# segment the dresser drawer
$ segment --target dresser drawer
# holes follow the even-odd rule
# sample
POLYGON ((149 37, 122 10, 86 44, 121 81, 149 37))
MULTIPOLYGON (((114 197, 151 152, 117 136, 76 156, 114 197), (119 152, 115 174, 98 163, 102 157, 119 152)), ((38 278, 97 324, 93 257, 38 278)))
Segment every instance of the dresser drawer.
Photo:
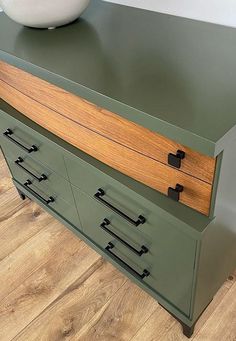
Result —
POLYGON ((21 183, 25 183, 28 179, 48 196, 53 194, 54 198, 59 196, 69 203, 74 204, 74 200, 72 191, 70 183, 66 180, 51 170, 47 168, 27 155, 24 158, 20 156, 16 157, 13 161, 7 158, 10 169, 15 179, 19 179, 21 183))
MULTIPOLYGON (((90 129, 105 137, 141 154, 166 165, 175 167, 185 173, 209 183, 213 183, 215 164, 215 159, 199 153, 184 146, 174 141, 125 119, 107 110, 100 108, 93 104, 85 100, 21 70, 0 61, 0 79, 49 108, 64 115, 74 122, 90 129), (178 151, 184 152, 184 157, 181 161, 181 155, 178 151)), ((2 86, 2 95, 5 100, 9 100, 9 92, 7 88, 4 92, 4 83, 2 86)))
POLYGON ((75 197, 84 233, 98 246, 108 254, 111 258, 125 269, 129 271, 135 278, 143 282, 163 297, 169 301, 188 316, 190 307, 196 247, 196 241, 180 231, 178 227, 171 224, 162 217, 160 217, 154 212, 142 211, 144 219, 138 226, 133 225, 123 217, 103 206, 76 188, 73 188, 75 197))
MULTIPOLYGON (((165 171, 166 166, 162 165, 163 169, 160 175, 156 174, 155 183, 161 185, 162 192, 168 196, 170 187, 174 190, 177 184, 181 184, 184 188, 183 192, 179 194, 179 201, 193 208, 206 215, 208 215, 211 201, 211 193, 212 189, 211 185, 190 177, 184 174, 181 178, 176 170, 172 170, 178 174, 175 174, 171 177, 169 173, 165 171)), ((93 197, 99 188, 103 188, 109 197, 110 191, 117 192, 113 184, 108 177, 100 176, 94 171, 82 163, 79 158, 71 157, 65 157, 66 165, 67 163, 68 174, 70 181, 73 185, 77 186, 93 197)), ((147 169, 147 176, 153 177, 152 176, 147 169)), ((128 200, 131 200, 133 193, 128 200)))
POLYGON ((52 147, 50 143, 46 138, 22 123, 16 120, 0 110, 0 144, 4 150, 5 155, 13 160, 14 160, 18 154, 24 158, 29 155, 36 160, 43 163, 56 172, 65 178, 67 178, 67 174, 62 154, 57 149, 52 147))
MULTIPOLYGON (((70 183, 59 175, 54 172, 50 169, 45 166, 31 158, 30 156, 26 155, 23 157, 17 153, 12 161, 8 156, 7 158, 11 170, 15 178, 19 177, 23 179, 29 179, 33 182, 37 183, 49 193, 53 192, 55 196, 61 195, 59 196, 69 203, 74 204, 74 200, 72 192, 70 183)), ((7 153, 5 153, 5 148, 3 148, 3 152, 7 157, 7 153)))

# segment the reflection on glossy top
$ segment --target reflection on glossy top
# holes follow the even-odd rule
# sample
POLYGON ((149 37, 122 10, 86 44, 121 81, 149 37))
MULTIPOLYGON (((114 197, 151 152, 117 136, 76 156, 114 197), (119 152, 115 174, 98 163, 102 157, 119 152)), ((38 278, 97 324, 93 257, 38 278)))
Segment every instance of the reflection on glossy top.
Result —
MULTIPOLYGON (((236 82, 236 29, 179 18, 166 15, 93 0, 91 6, 80 19, 71 25, 51 31, 25 28, 10 21, 4 14, 0 14, 0 50, 18 58, 14 63, 21 67, 26 68, 37 75, 42 71, 42 77, 103 106, 180 142, 207 154, 215 154, 215 145, 236 123, 236 98, 235 94, 236 82), (42 68, 36 70, 35 66, 42 68)), ((6 59, 10 57, 0 52, 0 58, 6 59)), ((13 63, 14 59, 8 61, 13 63)))

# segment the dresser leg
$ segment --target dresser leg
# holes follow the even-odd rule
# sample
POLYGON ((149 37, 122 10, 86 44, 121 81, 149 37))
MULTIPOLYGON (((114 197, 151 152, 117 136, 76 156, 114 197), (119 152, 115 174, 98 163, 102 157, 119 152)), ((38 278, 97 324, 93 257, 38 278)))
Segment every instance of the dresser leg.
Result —
MULTIPOLYGON (((169 312, 181 325, 183 330, 183 334, 188 338, 191 338, 192 334, 193 335, 195 327, 197 321, 190 327, 182 322, 182 321, 175 316, 170 312, 169 312)), ((164 309, 166 308, 160 304, 164 309)))
POLYGON ((26 199, 26 197, 24 193, 17 188, 16 188, 21 199, 24 200, 26 199))
POLYGON ((183 333, 187 338, 191 338, 191 336, 192 336, 194 332, 195 324, 194 325, 190 327, 184 324, 185 323, 180 323, 182 324, 183 332, 183 333))

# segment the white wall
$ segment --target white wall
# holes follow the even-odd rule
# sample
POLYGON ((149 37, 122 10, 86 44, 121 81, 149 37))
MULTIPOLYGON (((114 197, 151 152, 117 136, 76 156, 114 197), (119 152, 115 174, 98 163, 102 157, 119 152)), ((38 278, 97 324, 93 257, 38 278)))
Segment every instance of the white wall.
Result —
POLYGON ((104 0, 111 2, 137 7, 148 9, 160 12, 191 18, 206 21, 217 23, 225 25, 232 26, 236 27, 236 0, 104 0))

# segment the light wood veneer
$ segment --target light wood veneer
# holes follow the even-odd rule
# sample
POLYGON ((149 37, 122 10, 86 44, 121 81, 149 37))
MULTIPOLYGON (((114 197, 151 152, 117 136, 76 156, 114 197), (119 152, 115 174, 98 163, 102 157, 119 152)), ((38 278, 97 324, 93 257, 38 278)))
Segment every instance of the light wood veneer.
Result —
POLYGON ((13 87, 0 80, 0 96, 11 105, 38 124, 81 150, 127 175, 167 195, 168 187, 175 187, 178 182, 185 187, 180 196, 180 202, 206 215, 209 213, 212 185, 177 170, 131 149, 83 126, 74 120, 56 111, 51 109, 19 91, 13 87))
POLYGON ((31 98, 51 109, 61 114, 79 124, 117 143, 152 159, 168 165, 168 153, 176 154, 179 149, 185 152, 186 156, 182 163, 180 171, 190 175, 211 184, 213 183, 215 166, 215 159, 201 154, 149 130, 123 118, 107 110, 101 108, 85 100, 19 69, 0 61, 0 79, 31 98))

